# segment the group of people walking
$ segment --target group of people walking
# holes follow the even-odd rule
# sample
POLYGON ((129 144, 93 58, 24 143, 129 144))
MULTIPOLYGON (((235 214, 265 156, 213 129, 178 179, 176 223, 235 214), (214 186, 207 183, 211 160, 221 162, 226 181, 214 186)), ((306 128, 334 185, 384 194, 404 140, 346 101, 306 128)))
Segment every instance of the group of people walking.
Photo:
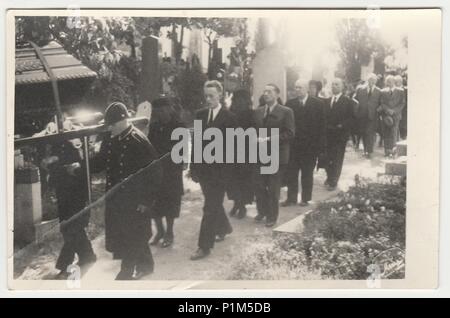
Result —
MULTIPOLYGON (((337 78, 332 81, 331 88, 332 95, 328 98, 321 97, 321 82, 299 79, 295 84, 296 97, 282 105, 279 86, 271 83, 266 84, 258 107, 254 108, 250 93, 245 90, 234 91, 230 107, 226 107, 223 102, 224 89, 219 81, 207 81, 204 85, 204 96, 206 107, 196 112, 195 119, 201 121, 203 129, 217 128, 226 136, 225 129, 230 128, 277 128, 279 144, 279 168, 275 173, 265 174, 260 172, 261 163, 190 163, 189 174, 192 180, 199 183, 204 197, 203 213, 198 238, 197 249, 191 256, 191 260, 198 260, 208 256, 216 243, 224 240, 233 230, 224 207, 225 195, 235 203, 228 215, 241 219, 246 217, 246 205, 256 201, 257 213, 254 221, 263 223, 268 227, 273 227, 277 222, 279 211, 280 188, 286 184, 288 196, 281 206, 298 204, 299 172, 301 176, 301 192, 300 205, 305 206, 312 200, 313 176, 315 167, 326 169, 327 178, 324 185, 331 191, 337 187, 341 172, 346 148, 355 118, 359 120, 365 154, 369 157, 373 151, 378 120, 382 121, 385 152, 389 157, 398 137, 400 120, 405 103, 406 95, 403 89, 395 87, 395 78, 387 76, 385 89, 379 89, 376 85, 376 75, 370 75, 366 83, 357 88, 354 95, 346 96, 342 79, 337 78)), ((103 139, 100 150, 91 161, 91 172, 105 171, 106 175, 105 240, 107 250, 112 253, 114 258, 123 260, 117 280, 137 279, 152 272, 155 265, 148 243, 152 236, 151 245, 170 246, 174 243, 174 221, 180 214, 181 199, 183 194, 183 163, 173 163, 170 156, 172 148, 176 142, 171 139, 172 131, 184 126, 169 97, 162 97, 152 102, 152 111, 148 136, 129 123, 127 106, 119 102, 113 103, 105 110, 105 124, 110 131, 103 139), (153 235, 151 223, 153 219, 157 232, 153 235)), ((69 222, 70 235, 64 235, 64 247, 57 265, 62 272, 74 261, 74 255, 78 255, 79 263, 95 262, 95 257, 83 227, 75 222, 69 222)), ((63 180, 65 175, 75 177, 82 174, 81 157, 66 161, 60 160, 55 164, 63 180)), ((66 221, 80 210, 72 209, 70 214, 60 214, 66 221)), ((193 140, 193 144, 200 143, 203 148, 212 141, 193 140)), ((273 136, 269 136, 257 142, 270 143, 273 136)), ((66 189, 60 196, 72 197, 71 191, 66 189)))

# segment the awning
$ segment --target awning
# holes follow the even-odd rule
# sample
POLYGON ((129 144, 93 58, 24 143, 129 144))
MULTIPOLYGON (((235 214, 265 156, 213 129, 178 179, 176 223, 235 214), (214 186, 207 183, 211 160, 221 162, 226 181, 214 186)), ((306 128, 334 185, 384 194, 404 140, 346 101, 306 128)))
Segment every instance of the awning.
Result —
MULTIPOLYGON (((40 48, 43 54, 54 74, 57 80, 68 80, 82 78, 89 78, 98 76, 96 73, 84 65, 77 59, 68 53, 64 49, 59 43, 53 41, 48 44, 40 48)), ((16 57, 15 80, 16 85, 40 83, 50 82, 50 78, 44 68, 33 47, 29 46, 30 47, 16 48, 16 57)))

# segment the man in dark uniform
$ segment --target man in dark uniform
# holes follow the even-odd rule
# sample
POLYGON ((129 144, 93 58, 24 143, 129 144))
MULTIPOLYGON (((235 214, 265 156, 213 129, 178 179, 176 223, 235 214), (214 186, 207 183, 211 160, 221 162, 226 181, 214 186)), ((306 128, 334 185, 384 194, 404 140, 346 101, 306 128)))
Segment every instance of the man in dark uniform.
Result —
MULTIPOLYGON (((190 171, 192 179, 199 182, 204 196, 203 218, 202 218, 197 251, 191 256, 191 260, 197 260, 208 256, 214 245, 215 240, 222 241, 226 234, 232 233, 232 228, 226 215, 223 204, 225 193, 228 183, 228 178, 231 174, 231 170, 232 166, 224 163, 202 163, 191 163, 190 167, 190 171)), ((233 128, 235 125, 235 116, 220 103, 223 93, 223 88, 220 82, 216 81, 207 81, 204 86, 205 100, 209 107, 199 110, 196 114, 195 120, 202 120, 202 128, 205 129, 212 127, 220 129, 225 138, 226 134, 226 128, 233 128)), ((193 140, 193 147, 197 143, 202 143, 202 152, 207 143, 202 140, 193 140)), ((225 151, 226 142, 224 138, 223 147, 224 158, 226 158, 225 151)))
POLYGON ((150 164, 159 156, 144 134, 128 122, 128 111, 124 104, 116 102, 107 107, 105 114, 105 125, 109 127, 110 132, 102 142, 99 154, 93 159, 92 166, 93 172, 106 171, 105 239, 106 249, 113 254, 113 258, 122 260, 121 269, 115 280, 127 280, 139 278, 153 271, 154 263, 148 243, 151 236, 151 220, 150 209, 154 202, 161 178, 161 169, 157 162, 150 164))
POLYGON ((337 78, 332 81, 332 97, 328 99, 326 108, 327 116, 327 163, 326 165, 327 179, 325 183, 328 187, 329 192, 335 190, 340 177, 344 158, 346 145, 348 140, 354 105, 351 99, 343 94, 344 84, 341 78, 337 78))
POLYGON ((295 124, 296 128, 295 133, 295 137, 291 143, 291 149, 289 163, 286 172, 286 180, 288 188, 287 200, 281 205, 286 206, 297 204, 298 188, 298 177, 300 169, 301 171, 301 183, 302 191, 301 206, 306 206, 312 197, 313 179, 313 172, 319 155, 324 153, 326 144, 326 114, 321 100, 312 96, 308 95, 308 81, 300 79, 296 82, 295 87, 298 97, 290 100, 285 105, 294 111, 295 124))

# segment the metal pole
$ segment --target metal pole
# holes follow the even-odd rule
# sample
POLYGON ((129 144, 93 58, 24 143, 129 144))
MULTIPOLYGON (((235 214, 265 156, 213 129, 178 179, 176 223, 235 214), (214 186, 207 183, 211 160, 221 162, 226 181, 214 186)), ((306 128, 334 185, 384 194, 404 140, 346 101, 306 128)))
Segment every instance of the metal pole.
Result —
POLYGON ((89 159, 89 145, 88 136, 84 136, 83 139, 83 145, 84 157, 86 169, 87 184, 88 194, 88 201, 90 205, 92 202, 91 180, 90 172, 89 159))
POLYGON ((56 122, 58 131, 59 133, 63 132, 63 114, 61 109, 61 105, 59 92, 57 79, 52 70, 40 48, 40 47, 30 40, 29 42, 35 51, 45 70, 49 77, 51 82, 53 95, 56 108, 57 112, 56 111, 57 118, 56 122))

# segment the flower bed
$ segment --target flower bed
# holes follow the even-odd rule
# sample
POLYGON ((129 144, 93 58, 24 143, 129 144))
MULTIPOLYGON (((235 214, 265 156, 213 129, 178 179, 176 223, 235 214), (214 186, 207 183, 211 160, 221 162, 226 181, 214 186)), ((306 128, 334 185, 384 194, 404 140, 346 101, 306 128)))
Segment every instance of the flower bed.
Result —
POLYGON ((264 251, 256 251, 245 258, 240 267, 245 270, 247 279, 259 275, 261 267, 271 267, 267 259, 272 259, 275 265, 281 272, 298 271, 298 265, 303 273, 306 267, 312 273, 320 272, 320 277, 328 279, 366 279, 374 274, 383 279, 397 279, 404 278, 405 254, 406 188, 402 185, 394 182, 384 183, 376 183, 357 179, 354 186, 350 187, 348 191, 340 194, 336 200, 320 203, 316 210, 305 216, 303 223, 303 231, 297 235, 287 235, 277 238, 272 246, 264 251), (259 265, 258 260, 262 260, 259 265))
POLYGON ((228 279, 237 280, 306 280, 321 279, 321 274, 317 271, 310 271, 307 266, 307 259, 304 253, 291 249, 286 249, 277 241, 268 243, 253 247, 249 254, 245 254, 233 262, 231 269, 231 273, 228 279))

